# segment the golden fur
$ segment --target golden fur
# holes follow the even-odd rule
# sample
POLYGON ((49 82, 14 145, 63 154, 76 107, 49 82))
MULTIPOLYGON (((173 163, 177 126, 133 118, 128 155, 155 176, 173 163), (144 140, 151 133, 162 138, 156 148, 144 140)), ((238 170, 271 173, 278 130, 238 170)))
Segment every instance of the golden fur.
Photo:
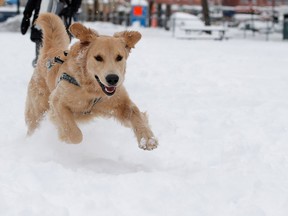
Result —
POLYGON ((157 147, 158 143, 149 126, 146 114, 139 111, 138 107, 131 101, 123 85, 126 67, 126 63, 130 50, 141 38, 141 33, 134 31, 127 31, 116 33, 112 36, 101 36, 96 32, 83 26, 80 22, 72 24, 69 30, 79 41, 71 47, 67 56, 65 56, 63 51, 68 50, 69 43, 70 41, 63 24, 60 18, 54 14, 46 13, 40 15, 36 22, 41 28, 43 32, 43 46, 40 51, 40 55, 32 77, 28 87, 28 92, 26 102, 25 119, 28 127, 28 135, 32 134, 47 111, 57 127, 60 139, 68 143, 80 143, 82 140, 82 133, 76 122, 88 120, 97 116, 106 117, 114 117, 123 124, 132 128, 137 138, 139 146, 141 149, 151 150, 157 147), (109 83, 107 83, 106 76, 112 73, 115 74, 120 78, 116 86, 109 89, 109 83), (79 87, 65 80, 59 80, 63 73, 67 73, 79 83, 79 87), (55 63, 50 70, 46 64, 57 55, 65 62, 62 64, 55 63), (112 96, 108 96, 106 91, 116 91, 112 96), (100 82, 105 90, 101 89, 100 82), (99 100, 96 104, 95 105, 95 100, 99 100))

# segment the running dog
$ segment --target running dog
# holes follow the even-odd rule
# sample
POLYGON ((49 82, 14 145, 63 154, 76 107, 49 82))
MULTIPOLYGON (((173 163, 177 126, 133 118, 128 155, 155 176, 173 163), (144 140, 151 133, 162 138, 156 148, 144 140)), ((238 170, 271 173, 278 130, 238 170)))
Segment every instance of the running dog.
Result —
POLYGON ((47 111, 58 130, 59 137, 63 142, 76 144, 81 142, 83 138, 82 133, 77 124, 77 122, 90 120, 95 117, 113 117, 118 120, 124 125, 133 129, 138 142, 139 147, 145 150, 151 150, 157 148, 158 142, 149 126, 146 114, 139 111, 138 107, 131 101, 123 84, 126 68, 126 62, 129 55, 130 51, 141 38, 141 34, 136 31, 125 31, 116 33, 112 36, 103 36, 79 23, 75 23, 70 26, 69 30, 73 36, 79 40, 68 50, 70 40, 64 25, 59 17, 50 13, 45 13, 40 15, 35 24, 40 26, 43 32, 43 43, 35 70, 29 84, 26 102, 25 119, 28 129, 27 135, 31 135, 38 126, 47 111))

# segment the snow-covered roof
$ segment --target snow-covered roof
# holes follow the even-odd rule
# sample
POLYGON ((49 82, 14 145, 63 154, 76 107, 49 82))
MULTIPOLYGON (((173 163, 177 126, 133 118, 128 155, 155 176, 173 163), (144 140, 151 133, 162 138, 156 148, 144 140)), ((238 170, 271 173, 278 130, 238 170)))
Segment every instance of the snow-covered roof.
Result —
POLYGON ((182 19, 196 20, 200 20, 199 17, 198 17, 194 15, 182 12, 176 12, 172 14, 171 18, 182 19))
POLYGON ((145 0, 131 0, 131 5, 137 5, 144 6, 148 6, 148 2, 145 0))

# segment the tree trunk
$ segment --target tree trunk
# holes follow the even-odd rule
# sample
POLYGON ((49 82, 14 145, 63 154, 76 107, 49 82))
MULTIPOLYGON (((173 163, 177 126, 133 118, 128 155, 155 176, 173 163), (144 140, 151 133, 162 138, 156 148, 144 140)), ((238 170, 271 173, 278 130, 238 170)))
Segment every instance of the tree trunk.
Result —
POLYGON ((202 10, 204 21, 206 26, 210 26, 211 24, 209 12, 209 9, 208 0, 201 0, 202 10))

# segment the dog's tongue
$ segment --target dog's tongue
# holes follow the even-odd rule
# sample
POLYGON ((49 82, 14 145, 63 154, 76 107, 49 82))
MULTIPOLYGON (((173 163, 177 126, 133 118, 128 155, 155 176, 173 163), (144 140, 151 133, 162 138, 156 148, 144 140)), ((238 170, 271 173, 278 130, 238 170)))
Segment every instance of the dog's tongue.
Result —
POLYGON ((116 87, 106 87, 105 85, 105 91, 109 93, 111 93, 115 91, 116 87))

